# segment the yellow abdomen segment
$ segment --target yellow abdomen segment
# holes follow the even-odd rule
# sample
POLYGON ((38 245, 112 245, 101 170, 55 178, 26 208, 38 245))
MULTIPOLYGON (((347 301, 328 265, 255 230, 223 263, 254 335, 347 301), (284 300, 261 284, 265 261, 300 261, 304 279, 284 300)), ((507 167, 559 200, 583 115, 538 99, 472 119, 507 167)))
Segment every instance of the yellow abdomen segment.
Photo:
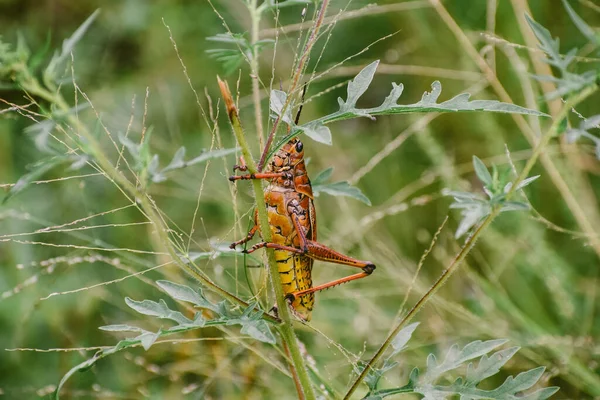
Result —
MULTIPOLYGON (((285 251, 275 250, 275 255, 277 262, 278 269, 285 294, 293 293, 311 288, 312 284, 311 272, 312 270, 313 260, 306 256, 300 255, 285 251)), ((292 305, 297 314, 308 322, 310 320, 314 302, 314 294, 311 293, 303 296, 296 297, 292 305)))

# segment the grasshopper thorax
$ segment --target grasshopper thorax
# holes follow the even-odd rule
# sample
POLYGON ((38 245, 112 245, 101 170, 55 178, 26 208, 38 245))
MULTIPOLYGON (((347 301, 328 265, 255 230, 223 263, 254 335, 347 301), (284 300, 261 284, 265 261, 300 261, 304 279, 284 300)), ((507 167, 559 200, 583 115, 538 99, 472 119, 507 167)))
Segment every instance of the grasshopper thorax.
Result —
POLYGON ((284 189, 293 190, 303 194, 308 195, 311 199, 313 196, 312 191, 304 163, 304 151, 303 144, 296 136, 290 140, 277 151, 273 157, 268 169, 274 173, 284 173, 281 177, 271 179, 271 184, 284 189))

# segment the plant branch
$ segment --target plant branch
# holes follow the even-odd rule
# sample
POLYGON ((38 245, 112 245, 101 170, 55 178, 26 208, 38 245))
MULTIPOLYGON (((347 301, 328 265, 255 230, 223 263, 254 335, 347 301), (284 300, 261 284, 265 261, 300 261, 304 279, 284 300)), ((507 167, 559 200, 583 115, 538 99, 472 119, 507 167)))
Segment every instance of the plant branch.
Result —
POLYGON ((288 91, 288 95, 285 103, 280 113, 275 120, 262 153, 258 166, 258 171, 262 171, 268 154, 276 132, 281 119, 281 115, 284 115, 292 99, 292 94, 296 89, 311 51, 318 37, 319 30, 323 23, 326 12, 329 2, 329 0, 323 0, 317 17, 313 25, 312 30, 299 61, 295 72, 292 79, 291 85, 288 91))
MULTIPOLYGON (((315 397, 304 360, 301 354, 293 327, 291 314, 283 292, 283 288, 276 263, 275 254, 272 249, 266 248, 269 276, 275 295, 279 316, 282 322, 279 329, 284 346, 289 350, 291 368, 293 377, 297 375, 300 387, 299 397, 309 400, 314 400, 315 397)), ((241 148, 248 170, 252 174, 258 172, 256 165, 251 155, 243 130, 239 116, 227 83, 218 78, 219 86, 235 136, 241 148)), ((252 183, 258 214, 258 222, 262 238, 266 242, 272 242, 271 232, 261 181, 253 178, 252 183)))
MULTIPOLYGON (((459 267, 486 228, 490 225, 500 212, 501 206, 496 206, 488 216, 483 220, 475 231, 468 239, 457 255, 451 263, 427 292, 416 303, 390 333, 386 339, 373 356, 351 386, 344 399, 349 399, 366 376, 371 368, 378 362, 393 340, 400 331, 423 307, 427 302, 445 283, 459 267)), ((559 113, 551 126, 541 138, 528 161, 522 171, 513 183, 511 189, 506 196, 506 200, 509 200, 516 191, 518 186, 528 175, 551 138, 555 136, 559 131, 560 125, 567 116, 571 109, 595 92, 598 88, 595 84, 583 91, 566 102, 559 113)))

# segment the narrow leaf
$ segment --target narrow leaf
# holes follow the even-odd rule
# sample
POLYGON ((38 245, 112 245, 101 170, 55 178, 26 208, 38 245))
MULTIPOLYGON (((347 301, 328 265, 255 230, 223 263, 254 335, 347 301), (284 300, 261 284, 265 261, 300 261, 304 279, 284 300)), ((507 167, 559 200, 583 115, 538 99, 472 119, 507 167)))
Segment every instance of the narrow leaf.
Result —
POLYGON ((205 308, 216 311, 216 305, 207 300, 203 295, 201 290, 196 291, 191 288, 190 287, 165 280, 158 280, 157 285, 173 298, 179 300, 192 303, 198 307, 205 308))
POLYGON ((567 0, 562 0, 563 4, 567 11, 571 19, 581 33, 591 42, 597 45, 600 45, 600 39, 596 35, 594 31, 572 8, 567 0))
POLYGON ((519 347, 514 347, 502 350, 501 350, 488 357, 484 355, 479 362, 477 368, 473 368, 473 364, 469 364, 466 376, 466 384, 474 386, 485 379, 498 373, 503 366, 514 356, 519 349, 519 347))
POLYGON ((519 400, 545 400, 549 398, 557 392, 561 388, 557 387, 546 387, 548 388, 543 388, 527 395, 518 397, 519 400))
POLYGON ((501 212, 512 211, 528 211, 531 207, 526 203, 515 201, 505 201, 507 202, 502 203, 501 212))
POLYGON ((155 342, 158 338, 160 333, 146 332, 134 339, 139 340, 143 347, 146 351, 150 349, 150 348, 155 342))
POLYGON ((135 301, 127 297, 125 300, 128 306, 138 312, 145 315, 154 316, 163 319, 169 319, 181 324, 191 323, 191 321, 179 312, 169 309, 165 302, 161 299, 158 303, 150 300, 135 301))
POLYGON ((519 190, 527 186, 540 177, 540 175, 536 175, 525 179, 517 185, 516 191, 517 190, 519 190))
POLYGON ((530 26, 541 45, 541 49, 550 55, 553 59, 560 59, 558 42, 553 39, 551 34, 548 29, 543 26, 534 20, 527 14, 525 14, 526 21, 530 26))
POLYGON ((55 80, 55 72, 62 62, 64 62, 71 53, 76 45, 84 35, 87 30, 99 13, 99 10, 95 10, 84 22, 71 36, 63 41, 62 49, 60 53, 56 52, 44 72, 45 79, 55 80))
POLYGON ((377 108, 383 110, 398 106, 397 102, 400 97, 402 93, 404 88, 403 84, 399 84, 399 85, 392 81, 392 90, 388 96, 384 100, 381 106, 377 108))
POLYGON ((318 186, 323 184, 329 180, 333 172, 334 168, 330 167, 318 173, 314 179, 310 179, 313 186, 318 186))
POLYGON ((291 107, 287 107, 284 116, 282 113, 284 107, 287 100, 287 94, 280 90, 272 90, 270 98, 270 110, 276 115, 282 118, 283 121, 291 125, 293 122, 291 115, 291 107))
POLYGON ((144 332, 145 330, 141 328, 124 324, 114 324, 116 325, 112 325, 102 326, 97 329, 99 329, 104 331, 119 332, 144 332))
POLYGON ((174 169, 181 168, 185 166, 184 157, 185 159, 186 148, 183 146, 181 146, 174 155, 171 161, 161 172, 165 172, 174 169))
POLYGON ((356 187, 352 186, 346 181, 334 182, 336 183, 322 184, 317 186, 313 186, 313 192, 316 196, 321 193, 326 193, 335 196, 343 196, 353 198, 362 202, 371 207, 371 202, 368 197, 363 194, 361 190, 356 187))
POLYGON ((587 118, 580 124, 580 129, 584 130, 588 130, 596 128, 600 128, 600 114, 587 118))
POLYGON ((479 340, 469 343, 461 350, 455 345, 450 348, 443 362, 438 365, 428 363, 428 369, 424 377, 425 382, 430 382, 436 379, 446 372, 457 368, 462 364, 470 360, 481 356, 485 354, 507 342, 507 340, 502 339, 498 340, 491 340, 483 342, 479 340))
POLYGON ((394 338, 391 343, 394 349, 396 354, 404 349, 406 345, 410 339, 413 333, 419 324, 419 322, 417 322, 409 325, 402 329, 394 338))
POLYGON ((476 174, 482 183, 487 187, 491 187, 493 183, 492 177, 484 163, 478 157, 474 155, 473 158, 473 164, 476 174))
POLYGON ((355 107, 358 100, 366 91, 371 83, 379 63, 378 59, 361 70, 352 81, 349 82, 347 89, 347 98, 344 102, 340 97, 338 100, 341 112, 349 111, 355 107))
POLYGON ((497 389, 494 391, 499 393, 497 394, 510 393, 514 393, 522 391, 528 389, 534 385, 541 377, 546 367, 537 367, 537 368, 521 373, 514 378, 512 377, 507 378, 505 382, 497 389))
POLYGON ((297 127, 301 130, 309 137, 317 142, 322 143, 328 145, 332 145, 332 137, 330 129, 324 125, 319 123, 310 123, 305 125, 297 127))
POLYGON ((96 354, 91 358, 77 365, 69 370, 62 378, 53 394, 54 399, 59 400, 60 398, 60 391, 69 378, 77 372, 88 369, 95 364, 98 359, 102 358, 102 355, 96 354))

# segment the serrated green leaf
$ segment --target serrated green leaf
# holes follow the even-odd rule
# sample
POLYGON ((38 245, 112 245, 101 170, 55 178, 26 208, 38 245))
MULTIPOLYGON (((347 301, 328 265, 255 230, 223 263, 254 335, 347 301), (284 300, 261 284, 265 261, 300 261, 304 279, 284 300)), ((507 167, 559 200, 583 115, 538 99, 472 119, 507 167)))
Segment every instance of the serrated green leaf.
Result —
POLYGON ((391 92, 380 106, 372 108, 359 109, 355 107, 358 99, 367 89, 373 78, 379 61, 375 61, 363 69, 349 84, 347 89, 348 95, 346 100, 339 98, 338 102, 340 106, 339 110, 331 114, 295 127, 274 146, 270 150, 268 158, 270 158, 286 143, 301 132, 313 135, 315 140, 325 143, 331 143, 331 133, 322 129, 325 125, 338 121, 367 116, 371 118, 378 115, 387 115, 405 113, 438 112, 468 112, 483 111, 503 113, 513 113, 538 116, 548 116, 547 114, 515 105, 492 100, 476 100, 470 101, 470 94, 466 93, 460 94, 449 100, 441 103, 436 102, 441 92, 441 85, 438 81, 432 82, 432 91, 423 95, 422 99, 417 104, 401 105, 395 104, 402 93, 403 86, 393 83, 391 92))
POLYGON ((305 133, 308 137, 320 143, 328 145, 332 145, 332 137, 330 129, 324 125, 319 123, 310 124, 310 123, 302 126, 298 126, 298 129, 305 133))
POLYGON ((242 334, 246 334, 259 341, 271 344, 276 344, 276 339, 265 320, 250 320, 243 323, 241 331, 242 334))
POLYGON ((135 301, 126 296, 125 300, 127 305, 139 313, 146 315, 153 316, 163 319, 169 319, 181 324, 187 324, 193 322, 180 313, 181 312, 171 310, 162 299, 158 303, 150 300, 135 301))
MULTIPOLYGON (((574 61, 577 53, 577 49, 572 49, 568 51, 566 55, 560 54, 560 43, 558 38, 553 39, 550 32, 540 24, 536 22, 526 14, 527 21, 538 40, 540 49, 544 51, 549 57, 543 60, 543 61, 559 70, 560 78, 545 76, 533 76, 538 80, 554 82, 558 89, 545 95, 546 99, 552 99, 566 95, 569 93, 579 91, 585 87, 594 83, 596 79, 596 71, 592 70, 577 74, 569 71, 570 64, 574 61)), ((569 8, 567 3, 564 5, 569 8)))
POLYGON ((335 196, 343 196, 353 198, 362 202, 371 207, 371 201, 363 194, 361 190, 355 187, 350 185, 347 181, 341 181, 339 182, 324 184, 313 186, 313 193, 316 197, 321 193, 326 193, 335 196))
POLYGON ((501 212, 512 211, 528 211, 531 207, 526 203, 515 201, 507 201, 502 203, 502 206, 500 210, 501 212))
POLYGON ((146 351, 150 349, 151 346, 155 343, 159 336, 159 334, 157 333, 150 332, 146 332, 135 338, 137 340, 138 340, 146 351))
POLYGON ((507 342, 504 338, 497 340, 493 340, 483 341, 477 340, 466 345, 463 349, 459 350, 457 345, 452 346, 448 351, 446 357, 443 362, 438 365, 436 360, 432 357, 431 362, 428 358, 427 370, 426 372, 422 377, 425 382, 431 382, 438 378, 443 374, 457 368, 465 362, 475 358, 480 357, 507 342))
MULTIPOLYGON (((545 367, 538 367, 531 370, 523 372, 519 374, 511 381, 509 376, 505 382, 508 386, 504 390, 511 390, 515 392, 523 391, 528 389, 535 385, 542 375, 545 370, 545 367)), ((498 389, 503 389, 504 384, 498 389)))
POLYGON ((561 388, 557 387, 548 387, 536 391, 527 395, 521 396, 518 397, 518 400, 545 400, 547 399, 557 392, 561 388))
POLYGON ((472 160, 475 172, 478 177, 482 183, 486 186, 491 187, 493 183, 492 177, 484 163, 477 156, 473 155, 473 160, 472 160))
POLYGON ((514 347, 499 351, 488 357, 483 355, 475 369, 472 363, 468 365, 465 384, 474 386, 485 379, 498 373, 502 367, 513 357, 520 348, 518 347, 514 347))
POLYGON ((412 336, 413 333, 419 324, 419 322, 415 322, 403 328, 392 340, 391 344, 394 350, 394 354, 396 354, 404 349, 406 345, 412 336))
POLYGON ((347 98, 345 101, 338 97, 338 102, 340 106, 340 112, 347 112, 355 109, 356 104, 359 98, 366 92, 372 81, 379 63, 378 59, 365 67, 356 75, 354 79, 350 81, 347 87, 347 98))
POLYGON ((550 55, 554 59, 560 59, 559 48, 559 43, 558 39, 553 39, 551 34, 548 29, 547 29, 533 19, 527 14, 525 14, 526 21, 529 25, 540 43, 540 46, 542 50, 550 55))
MULTIPOLYGON (((364 382, 367 386, 371 394, 376 391, 379 382, 381 378, 385 373, 399 365, 399 363, 388 358, 384 362, 381 368, 374 367, 370 367, 364 379, 364 382)), ((361 361, 356 369, 356 372, 360 373, 363 371, 367 364, 361 361)), ((382 398, 386 396, 380 397, 382 398)))
POLYGON ((175 299, 191 303, 198 307, 209 309, 213 311, 217 311, 216 305, 206 299, 200 288, 196 291, 185 285, 178 284, 167 280, 160 280, 156 282, 169 296, 175 299))
POLYGON ((293 121, 291 114, 291 107, 287 107, 284 115, 282 115, 283 109, 287 100, 287 95, 284 91, 278 90, 272 90, 271 92, 269 104, 270 105, 270 109, 275 115, 280 117, 285 123, 292 125, 293 121))
POLYGON ((392 81, 392 89, 389 95, 385 98, 383 102, 377 109, 383 110, 392 108, 398 106, 397 102, 403 92, 404 87, 403 84, 399 84, 399 85, 392 81))
POLYGON ((532 387, 540 378, 544 370, 544 366, 521 373, 515 378, 509 376, 501 386, 491 390, 484 390, 476 387, 483 380, 498 373, 500 369, 516 352, 519 348, 512 348, 499 351, 489 357, 485 355, 503 341, 499 341, 472 342, 459 351, 456 345, 452 346, 444 362, 438 366, 434 355, 428 357, 428 373, 418 378, 411 378, 415 392, 423 395, 427 399, 445 399, 459 395, 461 400, 491 399, 500 400, 535 399, 545 399, 556 392, 555 388, 547 388, 524 396, 522 392, 532 387), (443 377, 448 368, 454 369, 464 362, 479 356, 481 356, 478 367, 474 368, 472 362, 467 366, 467 379, 457 378, 451 385, 445 385, 434 382, 443 377), (429 372, 437 369, 435 378, 429 372))

